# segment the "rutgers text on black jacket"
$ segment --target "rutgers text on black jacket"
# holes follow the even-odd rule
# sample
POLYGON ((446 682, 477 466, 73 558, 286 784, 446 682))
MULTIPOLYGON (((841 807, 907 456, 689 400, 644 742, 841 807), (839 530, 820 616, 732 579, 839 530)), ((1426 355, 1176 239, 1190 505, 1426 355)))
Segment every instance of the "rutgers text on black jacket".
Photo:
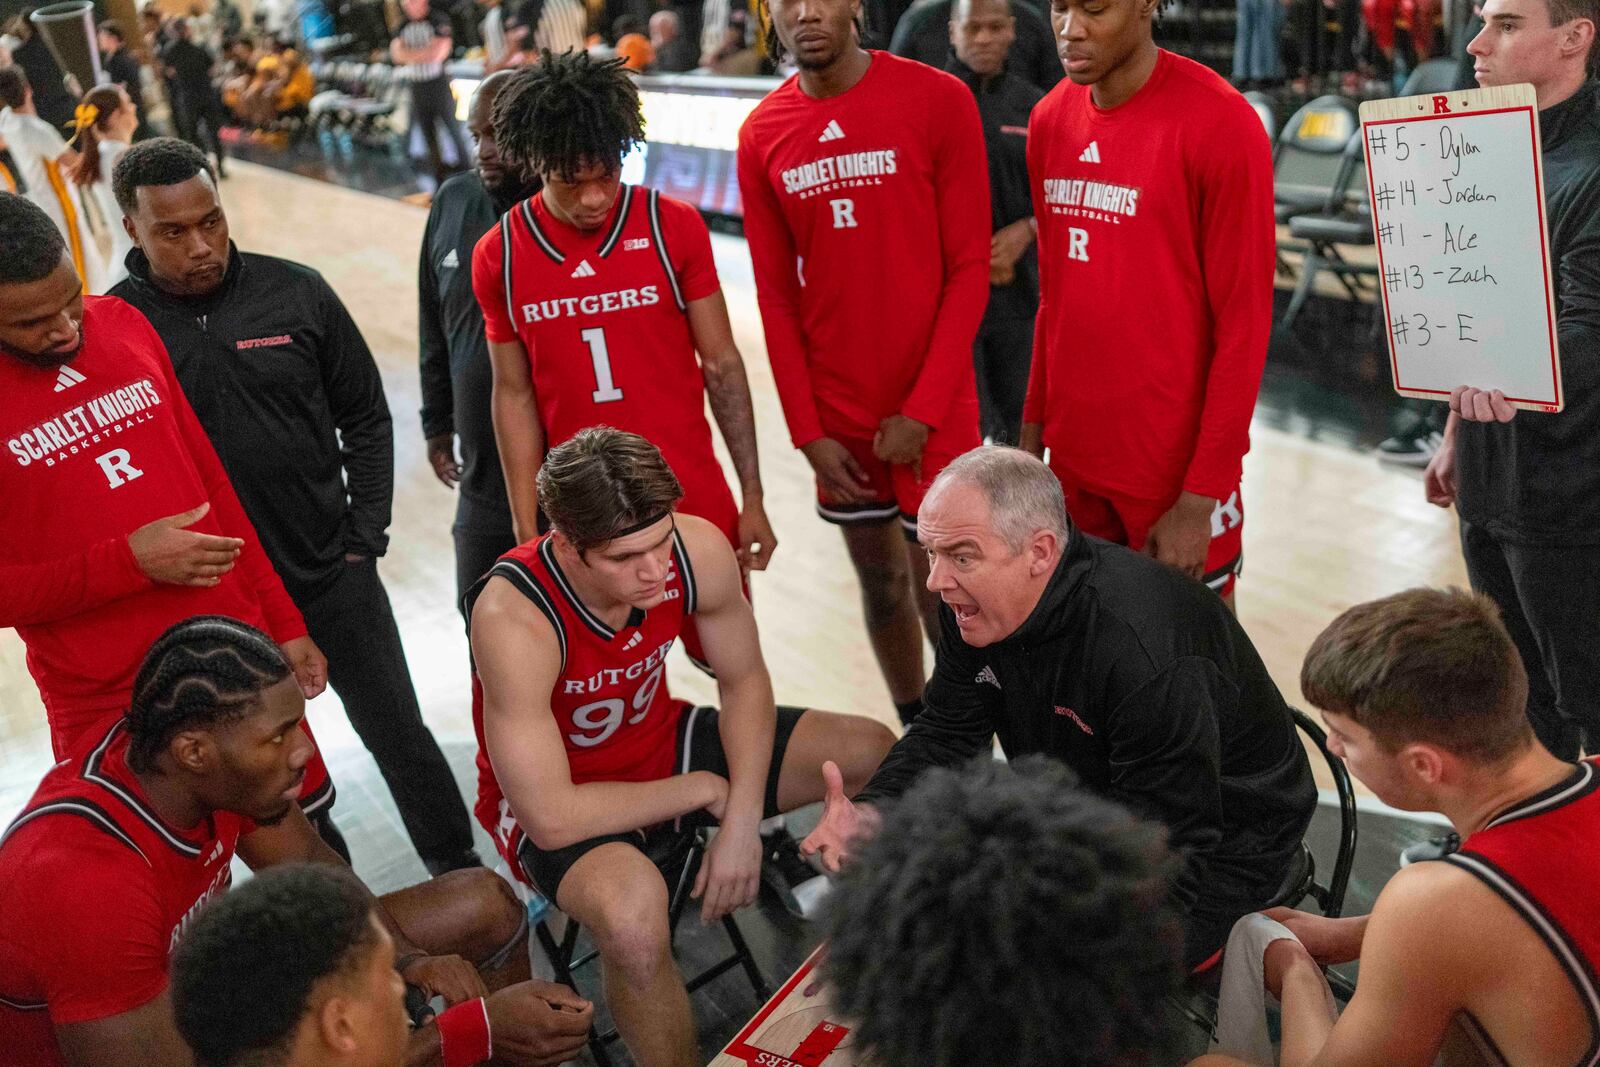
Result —
POLYGON ((872 802, 899 795, 926 767, 955 765, 987 752, 996 733, 1008 758, 1041 753, 1066 762, 1088 788, 1168 825, 1171 843, 1185 858, 1175 891, 1177 902, 1196 919, 1233 918, 1262 905, 1280 885, 1317 803, 1313 778, 1287 706, 1250 641, 1221 600, 1206 587, 1151 559, 1073 530, 1062 559, 1031 616, 1009 638, 981 650, 964 644, 949 608, 940 607, 942 630, 936 670, 925 691, 924 710, 857 799, 872 802))
POLYGON ((393 493, 393 431, 381 379, 365 340, 338 297, 316 271, 285 260, 233 250, 222 286, 204 298, 167 294, 150 281, 148 259, 136 248, 128 257, 129 276, 112 291, 147 316, 168 348, 182 388, 217 450, 264 547, 292 596, 301 603, 339 575, 345 553, 376 557, 386 551, 393 493))

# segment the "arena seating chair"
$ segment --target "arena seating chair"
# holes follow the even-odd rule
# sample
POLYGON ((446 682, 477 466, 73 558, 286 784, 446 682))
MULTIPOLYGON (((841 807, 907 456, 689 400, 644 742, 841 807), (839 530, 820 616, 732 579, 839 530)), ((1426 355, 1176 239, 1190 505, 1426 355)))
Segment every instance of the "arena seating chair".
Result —
MULTIPOLYGON (((1329 877, 1325 883, 1318 881, 1315 856, 1304 842, 1281 887, 1266 907, 1298 906, 1308 899, 1315 902, 1321 914, 1330 917, 1341 917, 1353 866, 1358 836, 1357 812, 1353 782, 1342 760, 1328 749, 1326 733, 1313 719, 1298 709, 1290 709, 1297 729, 1310 739, 1324 760, 1331 775, 1338 801, 1340 829, 1337 848, 1329 877)), ((1216 988, 1222 969, 1220 964, 1191 981, 1173 997, 1174 1004, 1185 1016, 1208 1034, 1215 1032, 1217 1007, 1216 988)), ((1326 972, 1337 996, 1347 1001, 1354 986, 1335 972, 1326 972)))
POLYGON ((1275 146, 1279 132, 1279 124, 1276 106, 1272 98, 1267 94, 1258 90, 1250 90, 1242 94, 1255 111, 1262 122, 1270 143, 1275 146))
POLYGON ((1376 263, 1353 263, 1342 253, 1341 247, 1372 247, 1374 243, 1363 138, 1359 129, 1350 138, 1343 154, 1343 166, 1320 212, 1296 215, 1287 222, 1291 239, 1303 242, 1302 262, 1296 288, 1281 322, 1285 328, 1291 327, 1311 295, 1318 275, 1324 271, 1333 273, 1354 302, 1367 296, 1366 279, 1376 279, 1379 269, 1376 263))
POLYGON ((1356 106, 1351 100, 1335 95, 1323 95, 1304 105, 1285 123, 1274 147, 1274 186, 1277 220, 1281 225, 1297 213, 1322 211, 1331 188, 1344 165, 1343 154, 1350 138, 1359 128, 1356 106))
MULTIPOLYGON (((677 871, 669 886, 669 928, 675 941, 678 924, 691 899, 690 894, 706 849, 708 830, 701 828, 662 838, 650 855, 664 871, 677 871)), ((549 915, 534 922, 532 931, 553 966, 556 980, 584 996, 577 985, 574 973, 599 957, 598 949, 579 950, 580 923, 565 915, 565 925, 559 937, 553 932, 549 915)), ((721 919, 722 927, 733 948, 730 954, 686 981, 686 988, 691 994, 735 967, 742 967, 759 1004, 766 1002, 772 991, 732 914, 721 919)), ((607 1047, 619 1036, 614 1026, 602 1032, 591 1027, 588 1045, 598 1067, 611 1067, 613 1062, 607 1047)), ((530 892, 526 884, 515 878, 508 879, 525 899, 530 892)))
POLYGON ((1399 96, 1406 96, 1448 92, 1457 88, 1457 62, 1452 58, 1435 58, 1423 62, 1412 70, 1400 92, 1399 96))

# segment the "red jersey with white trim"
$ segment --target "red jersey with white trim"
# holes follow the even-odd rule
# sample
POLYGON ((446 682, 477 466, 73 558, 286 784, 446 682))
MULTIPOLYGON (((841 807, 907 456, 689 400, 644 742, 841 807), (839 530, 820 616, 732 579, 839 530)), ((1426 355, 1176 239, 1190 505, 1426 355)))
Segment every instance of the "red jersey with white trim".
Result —
POLYGON ((586 427, 604 424, 641 435, 658 447, 686 490, 679 510, 710 520, 734 541, 738 510, 713 450, 701 371, 686 312, 688 303, 717 293, 719 286, 707 227, 693 207, 650 190, 623 185, 607 223, 587 234, 552 217, 539 193, 518 205, 477 242, 473 259, 473 285, 491 342, 520 341, 529 356, 537 405, 548 448, 564 442, 586 427))
POLYGON ((1275 251, 1271 148, 1259 118, 1238 91, 1207 67, 1163 50, 1147 83, 1115 109, 1099 108, 1089 88, 1064 79, 1035 106, 1029 122, 1028 167, 1037 228, 1041 294, 1024 422, 1041 423, 1053 464, 1069 472, 1074 483, 1102 494, 1170 505, 1185 490, 1226 502, 1238 487, 1270 334, 1275 251))
POLYGON ((991 214, 985 142, 974 96, 957 78, 920 63, 872 50, 869 68, 857 84, 838 96, 817 100, 805 94, 796 75, 767 96, 750 114, 739 133, 738 172, 747 234, 773 374, 794 444, 800 448, 824 436, 871 441, 884 418, 899 413, 961 439, 952 454, 978 444, 972 344, 988 300, 991 214))
POLYGON ((223 614, 262 628, 279 643, 306 634, 306 626, 264 552, 214 449, 181 390, 162 342, 144 316, 117 298, 85 297, 80 352, 69 364, 46 369, 0 353, 0 541, 0 626, 14 626, 27 647, 27 663, 44 700, 57 757, 62 757, 126 712, 137 668, 155 639, 170 626, 194 615, 223 614), (235 567, 210 588, 154 583, 141 572, 127 541, 131 532, 156 519, 191 509, 207 501, 211 510, 189 529, 245 539, 235 567))
POLYGON ((1504 811, 1462 842, 1461 850, 1442 860, 1470 872, 1505 900, 1549 946, 1573 984, 1588 1013, 1592 1044, 1578 1063, 1589 1065, 1600 1063, 1600 922, 1600 910, 1595 907, 1593 887, 1600 884, 1600 797, 1600 759, 1581 761, 1567 780, 1504 811))
MULTIPOLYGON (((488 579, 500 577, 526 596, 554 628, 561 650, 561 671, 548 700, 564 743, 573 782, 658 780, 673 775, 677 724, 688 703, 671 698, 665 679, 665 658, 697 608, 696 581, 682 538, 675 529, 664 602, 646 612, 635 611, 621 629, 613 630, 584 604, 560 567, 549 534, 521 545, 502 557, 468 596, 474 603, 488 579)), ((521 870, 515 855, 522 836, 498 783, 484 743, 482 682, 473 674, 473 719, 478 742, 479 792, 474 812, 515 870, 521 870)))
POLYGON ((129 739, 120 720, 89 749, 53 767, 0 841, 0 1045, 5 1063, 30 1067, 66 1065, 55 1038, 54 1027, 116 1016, 147 1003, 167 987, 169 955, 203 905, 230 887, 230 863, 240 837, 256 828, 247 818, 220 811, 186 831, 167 825, 151 807, 125 760, 129 739))

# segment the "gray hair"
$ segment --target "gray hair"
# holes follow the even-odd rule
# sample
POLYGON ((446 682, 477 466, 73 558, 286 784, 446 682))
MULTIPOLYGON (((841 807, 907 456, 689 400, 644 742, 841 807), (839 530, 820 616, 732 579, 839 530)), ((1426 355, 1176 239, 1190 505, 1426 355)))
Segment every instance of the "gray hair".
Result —
POLYGON ((949 483, 958 481, 971 485, 982 492, 988 504, 993 528, 1014 552, 1022 550, 1031 536, 1039 530, 1049 530, 1064 544, 1071 528, 1060 483, 1055 475, 1041 460, 1020 449, 997 445, 985 445, 967 452, 950 463, 936 478, 928 490, 929 497, 949 483))

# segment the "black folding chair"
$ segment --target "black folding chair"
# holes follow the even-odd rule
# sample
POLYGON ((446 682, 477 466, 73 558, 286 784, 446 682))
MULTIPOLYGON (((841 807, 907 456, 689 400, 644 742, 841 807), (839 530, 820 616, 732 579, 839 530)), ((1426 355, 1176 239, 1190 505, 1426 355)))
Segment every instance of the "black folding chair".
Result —
POLYGON ((1343 154, 1343 166, 1320 212, 1295 215, 1288 223, 1290 236, 1304 243, 1299 279, 1283 319, 1284 327, 1291 327, 1313 291, 1317 277, 1323 270, 1334 274, 1352 301, 1360 301, 1364 295, 1366 278, 1376 279, 1379 269, 1376 263, 1352 263, 1340 249, 1344 247, 1373 247, 1375 242, 1372 224, 1363 136, 1359 130, 1350 137, 1343 154))
MULTIPOLYGON (((690 893, 706 848, 708 830, 699 829, 668 836, 650 844, 648 853, 663 871, 677 873, 669 878, 669 929, 675 945, 677 925, 690 899, 690 893)), ((556 980, 579 993, 574 973, 599 957, 599 949, 593 948, 580 954, 578 950, 580 924, 568 915, 562 936, 557 940, 546 919, 534 923, 535 935, 553 965, 556 980)), ((729 955, 686 981, 686 989, 691 994, 735 967, 742 967, 759 1003, 764 1003, 772 992, 734 918, 730 913, 720 922, 734 950, 729 955)), ((611 1067, 612 1061, 606 1047, 620 1036, 614 1025, 602 1033, 591 1026, 588 1045, 598 1067, 611 1067)))
MULTIPOLYGON (((1273 144, 1275 216, 1278 225, 1285 225, 1297 215, 1323 211, 1333 188, 1346 167, 1343 155, 1350 137, 1359 130, 1356 105, 1342 96, 1324 95, 1309 102, 1296 111, 1283 126, 1273 144)), ((1292 278, 1295 274, 1283 256, 1284 251, 1303 253, 1306 248, 1298 242, 1279 240, 1277 261, 1278 273, 1292 278)))

